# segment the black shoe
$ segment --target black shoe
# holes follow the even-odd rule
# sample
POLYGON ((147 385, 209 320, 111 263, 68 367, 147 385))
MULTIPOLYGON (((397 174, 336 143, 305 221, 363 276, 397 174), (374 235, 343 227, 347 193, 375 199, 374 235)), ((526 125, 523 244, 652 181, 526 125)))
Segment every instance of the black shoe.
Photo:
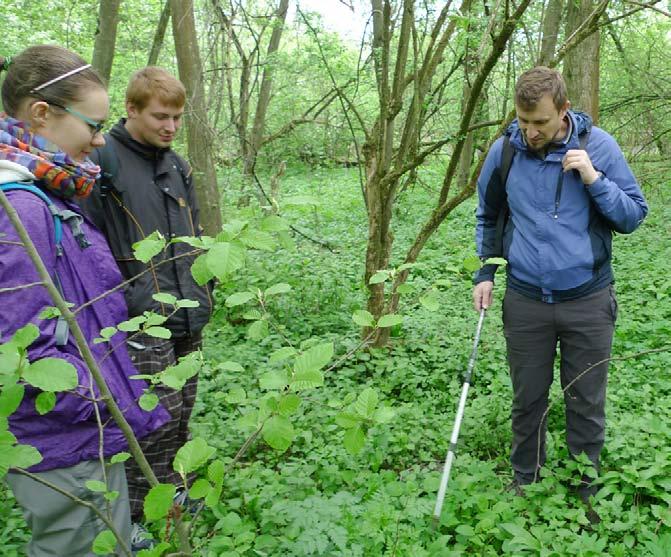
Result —
POLYGON ((505 491, 513 493, 515 496, 519 497, 526 498, 526 495, 523 489, 523 485, 518 480, 515 479, 506 487, 505 491))
POLYGON ((155 546, 155 541, 151 535, 142 524, 133 522, 131 532, 131 550, 134 554, 142 550, 151 549, 155 546))

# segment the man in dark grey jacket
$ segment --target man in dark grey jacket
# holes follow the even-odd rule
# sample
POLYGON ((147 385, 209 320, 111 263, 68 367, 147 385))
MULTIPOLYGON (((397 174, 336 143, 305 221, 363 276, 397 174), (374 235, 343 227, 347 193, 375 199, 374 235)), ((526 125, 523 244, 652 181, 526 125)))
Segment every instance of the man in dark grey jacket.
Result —
MULTIPOLYGON (((171 339, 154 338, 143 334, 134 336, 129 343, 129 351, 140 374, 154 374, 175 363, 177 359, 201 347, 201 329, 207 324, 212 310, 211 292, 207 286, 198 286, 189 271, 195 256, 188 254, 194 249, 186 243, 174 243, 146 264, 134 258, 132 245, 158 230, 166 239, 200 235, 198 206, 188 163, 169 148, 181 124, 186 97, 182 83, 162 68, 146 67, 131 76, 126 95, 127 118, 120 120, 106 136, 106 145, 92 154, 92 159, 102 167, 103 177, 96 186, 85 207, 93 221, 105 234, 124 277, 128 282, 126 296, 131 318, 149 310, 168 317, 163 326, 171 331, 171 339), (155 301, 152 296, 159 292, 197 301, 199 306, 174 311, 172 307, 155 301)), ((188 439, 188 423, 196 396, 197 377, 193 377, 180 391, 167 388, 156 388, 162 405, 171 412, 171 421, 160 430, 142 442, 142 447, 159 481, 173 483, 184 490, 183 481, 171 466, 175 453, 188 439)), ((126 467, 133 520, 138 523, 142 517, 144 497, 150 487, 134 461, 126 467)))

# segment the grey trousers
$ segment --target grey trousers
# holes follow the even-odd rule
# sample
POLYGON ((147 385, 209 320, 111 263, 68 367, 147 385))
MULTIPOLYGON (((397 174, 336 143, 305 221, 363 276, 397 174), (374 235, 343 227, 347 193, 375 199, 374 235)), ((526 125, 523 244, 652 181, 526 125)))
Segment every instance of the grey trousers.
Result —
MULTIPOLYGON (((560 378, 563 389, 590 366, 610 357, 617 306, 613 285, 577 300, 553 304, 549 304, 528 298, 509 288, 506 292, 503 303, 503 318, 508 360, 513 388, 511 464, 517 481, 522 484, 531 483, 537 476, 537 472, 546 460, 545 441, 547 421, 544 415, 548 407, 549 390, 552 383, 557 344, 560 350, 560 378)), ((586 454, 598 470, 600 453, 603 447, 605 431, 605 408, 608 362, 593 368, 579 379, 564 393, 567 445, 571 455, 586 454)))
MULTIPOLYGON (((25 519, 32 532, 32 538, 27 547, 27 556, 32 557, 93 557, 92 544, 95 537, 107 527, 93 512, 48 487, 26 476, 9 472, 6 479, 17 501, 22 508, 25 519)), ((85 461, 71 467, 36 473, 41 478, 86 501, 94 504, 101 510, 105 511, 107 502, 101 493, 93 493, 84 486, 87 480, 103 480, 100 461, 85 461)), ((108 489, 118 491, 120 496, 110 504, 113 523, 128 545, 130 543, 131 523, 125 472, 123 463, 107 466, 108 489)), ((118 546, 114 555, 123 555, 118 546)))

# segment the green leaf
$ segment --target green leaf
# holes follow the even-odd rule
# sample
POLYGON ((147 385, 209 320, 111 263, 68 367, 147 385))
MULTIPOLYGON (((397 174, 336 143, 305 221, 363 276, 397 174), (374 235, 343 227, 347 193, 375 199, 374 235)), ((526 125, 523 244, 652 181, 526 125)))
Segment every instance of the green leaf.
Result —
POLYGON ((415 291, 415 287, 411 284, 407 283, 402 283, 404 284, 400 284, 397 288, 397 292, 402 295, 405 294, 409 294, 414 292, 415 291))
POLYGON ((261 250, 268 251, 274 250, 276 246, 276 242, 272 235, 264 231, 247 229, 240 234, 239 239, 242 243, 248 247, 261 250))
POLYGON ((109 492, 105 492, 103 496, 106 500, 111 502, 115 500, 119 497, 120 493, 117 491, 107 491, 109 492))
POLYGON ((496 265, 503 266, 507 265, 507 260, 503 258, 499 257, 492 257, 494 258, 489 258, 485 260, 484 264, 487 265, 496 265))
POLYGON ((212 488, 209 482, 203 478, 198 478, 192 485, 189 489, 188 496, 192 499, 200 499, 205 497, 212 488))
POLYGON ((121 452, 112 456, 109 463, 113 464, 125 462, 132 457, 131 456, 130 454, 126 452, 121 452))
POLYGON ((164 327, 155 326, 147 328, 143 332, 143 333, 156 338, 167 339, 171 339, 171 331, 164 327))
POLYGON ((242 305, 255 298, 256 294, 252 292, 247 291, 245 292, 238 292, 231 295, 226 298, 225 303, 226 307, 233 307, 237 306, 242 305))
POLYGON ((467 272, 474 272, 479 270, 482 266, 481 261, 479 257, 475 255, 467 257, 463 262, 463 265, 467 272))
POLYGON ((282 205, 286 207, 291 206, 306 206, 304 205, 313 206, 319 206, 320 204, 319 200, 315 197, 304 195, 298 195, 294 196, 285 197, 282 201, 282 205))
POLYGON ((396 314, 388 314, 382 316, 378 321, 377 326, 381 328, 386 328, 401 324, 403 321, 403 316, 396 314))
POLYGON ((263 315, 259 310, 253 309, 249 309, 242 314, 243 319, 251 321, 254 321, 262 319, 263 315))
POLYGON ((293 288, 289 284, 283 283, 279 283, 270 287, 264 292, 265 297, 270 296, 289 292, 293 288))
POLYGON ((373 421, 379 424, 387 423, 391 421, 396 415, 396 411, 392 408, 387 406, 383 406, 375 410, 373 417, 373 421))
POLYGON ((23 379, 33 386, 43 391, 55 392, 68 390, 76 388, 78 384, 78 376, 75 367, 71 364, 60 358, 44 358, 34 361, 23 373, 23 379))
POLYGON ((214 456, 216 449, 208 445, 204 439, 200 438, 195 438, 187 443, 178 450, 173 463, 173 469, 183 475, 193 472, 203 465, 214 456))
POLYGON ((355 324, 364 327, 374 327, 374 319, 373 315, 369 312, 365 310, 358 310, 353 313, 352 318, 355 324))
POLYGON ((259 229, 268 232, 277 232, 289 230, 290 226, 288 222, 279 216, 271 215, 261 220, 259 224, 259 229))
POLYGON ((281 389, 287 386, 289 383, 286 372, 282 371, 269 371, 262 375, 259 381, 259 385, 261 389, 266 390, 272 390, 281 389))
POLYGON ((165 554, 166 550, 171 547, 170 543, 166 542, 161 542, 150 549, 141 550, 133 557, 161 557, 165 554))
POLYGON ((35 407, 38 414, 43 415, 51 411, 55 406, 57 398, 55 393, 51 392, 42 392, 38 394, 35 400, 35 407))
POLYGON ((11 447, 5 448, 0 453, 0 468, 4 468, 4 463, 8 462, 10 467, 28 468, 42 461, 42 457, 35 447, 29 445, 15 445, 11 447))
POLYGON ((176 493, 176 486, 172 484, 158 484, 150 489, 144 500, 144 509, 145 517, 150 521, 158 520, 166 516, 171 508, 173 503, 173 499, 176 493))
POLYGON ((239 372, 243 372, 244 370, 243 366, 236 362, 230 361, 224 361, 217 366, 217 369, 224 371, 239 372))
POLYGON ((272 363, 283 361, 297 353, 296 349, 292 347, 283 347, 273 352, 269 359, 269 362, 272 363))
POLYGON ((288 393, 281 397, 279 403, 279 410, 280 415, 287 417, 295 413, 299 406, 300 406, 301 400, 299 396, 293 393, 288 393))
POLYGON ((182 389, 188 379, 195 376, 199 372, 202 362, 198 352, 192 352, 186 356, 182 357, 177 364, 170 366, 158 374, 161 383, 176 390, 182 389))
POLYGON ((419 300, 423 307, 430 311, 435 312, 439 310, 440 306, 438 296, 438 292, 435 290, 430 290, 428 293, 420 297, 419 300))
POLYGON ((261 319, 254 322, 249 326, 247 333, 248 338, 252 340, 261 340, 268 336, 269 332, 268 323, 265 319, 261 319))
POLYGON ((338 414, 335 419, 336 423, 340 426, 346 429, 350 429, 361 425, 362 421, 361 417, 348 411, 345 411, 338 414))
POLYGON ((191 267, 191 275, 199 286, 203 286, 215 276, 213 271, 211 271, 208 262, 208 253, 198 255, 191 267))
POLYGON ((38 317, 41 320, 45 320, 54 319, 60 317, 60 311, 57 307, 53 306, 44 307, 38 317))
POLYGON ((297 391, 320 387, 324 385, 324 377, 322 372, 317 370, 312 370, 308 371, 304 371, 299 373, 295 373, 291 381, 290 386, 297 391))
POLYGON ((376 390, 371 388, 367 388, 359 395, 356 401, 353 405, 354 410, 362 417, 369 419, 373 417, 379 399, 376 390))
POLYGON ((155 393, 151 392, 146 392, 139 398, 138 403, 141 408, 146 411, 149 412, 153 411, 157 406, 159 402, 159 397, 155 393))
POLYGON ((344 437, 344 445, 346 450, 352 455, 357 455, 363 448, 365 444, 365 434, 360 426, 356 426, 346 431, 344 437))
POLYGON ((244 265, 245 257, 245 249, 238 245, 228 242, 222 242, 214 245, 207 254, 207 263, 208 267, 215 276, 221 280, 225 279, 231 273, 239 269, 244 265))
POLYGON ((21 356, 15 343, 10 342, 5 344, 0 344, 0 377, 5 376, 2 380, 2 382, 10 382, 7 376, 16 375, 15 381, 18 381, 19 366, 21 365, 21 356))
POLYGON ((165 238, 161 235, 159 231, 154 231, 149 236, 142 240, 133 244, 132 247, 135 258, 144 263, 146 263, 163 250, 166 244, 165 238))
POLYGON ((273 416, 265 422, 262 432, 263 438, 269 446, 283 453, 291 444, 294 438, 295 434, 293 426, 289 420, 283 416, 273 416))
POLYGON ((294 370, 296 374, 300 374, 321 369, 332 359, 334 352, 334 347, 332 342, 328 342, 319 344, 310 348, 298 356, 294 363, 294 370))
POLYGON ((225 535, 232 535, 240 532, 240 528, 242 524, 242 521, 238 514, 233 512, 229 512, 228 514, 222 517, 218 524, 221 529, 221 533, 225 535))
POLYGON ((97 480, 88 480, 84 482, 87 489, 93 492, 105 493, 107 490, 107 486, 104 482, 97 480))
POLYGON ((371 276, 369 280, 369 284, 378 284, 384 282, 390 278, 391 274, 390 270, 379 270, 371 276))
POLYGON ((189 299, 181 299, 176 302, 175 307, 180 309, 183 308, 195 308, 200 306, 200 303, 198 301, 189 299))
POLYGON ((93 552, 97 555, 107 555, 114 552, 117 542, 116 538, 111 530, 103 530, 94 539, 92 547, 93 552))
POLYGON ((167 321, 167 317, 163 315, 153 312, 145 311, 143 314, 144 319, 145 327, 151 327, 163 324, 167 321))
POLYGON ((225 399, 227 403, 232 404, 240 404, 246 400, 246 391, 242 388, 238 387, 230 390, 226 395, 225 399))
POLYGON ((125 321, 118 324, 118 329, 125 332, 134 332, 139 331, 140 327, 146 320, 146 316, 137 316, 125 321))
POLYGON ((152 296, 153 299, 158 302, 174 306, 177 302, 177 298, 173 295, 169 293, 163 292, 155 293, 152 296))
POLYGON ((100 332, 101 337, 105 339, 109 339, 110 338, 118 332, 116 327, 104 327, 100 332))
POLYGON ((39 328, 33 324, 30 323, 17 330, 14 334, 12 338, 12 342, 20 349, 24 349, 31 345, 39 336, 39 328))
POLYGON ((21 384, 18 383, 13 385, 5 387, 0 394, 0 417, 8 417, 16 411, 24 397, 25 387, 21 384))

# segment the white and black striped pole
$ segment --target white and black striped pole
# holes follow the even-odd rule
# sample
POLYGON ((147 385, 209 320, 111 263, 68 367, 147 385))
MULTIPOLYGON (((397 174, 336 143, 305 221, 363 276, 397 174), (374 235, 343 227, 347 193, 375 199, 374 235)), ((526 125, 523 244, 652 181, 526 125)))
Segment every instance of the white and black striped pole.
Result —
POLYGON ((449 480, 450 472, 457 448, 457 443, 471 380, 472 373, 474 366, 481 332, 486 310, 485 308, 481 309, 474 340, 472 352, 464 376, 464 381, 448 449, 434 512, 434 520, 436 523, 439 521, 449 480))

